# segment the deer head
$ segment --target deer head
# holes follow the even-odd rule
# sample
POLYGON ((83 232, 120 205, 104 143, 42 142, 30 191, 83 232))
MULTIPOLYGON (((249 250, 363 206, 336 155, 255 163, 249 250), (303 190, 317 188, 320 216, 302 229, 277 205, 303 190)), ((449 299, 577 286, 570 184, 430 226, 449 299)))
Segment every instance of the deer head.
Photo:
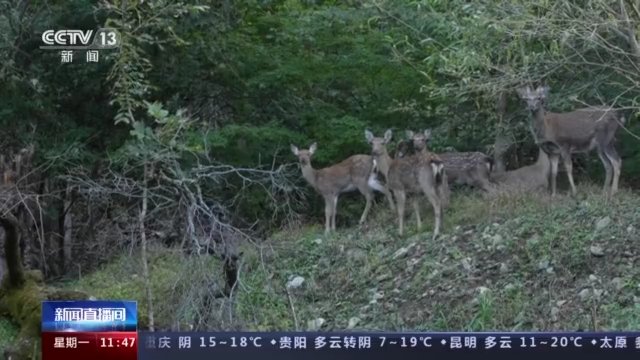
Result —
POLYGON ((422 133, 414 133, 413 131, 409 130, 406 131, 406 136, 408 140, 412 140, 413 144, 413 147, 416 152, 420 152, 426 149, 426 145, 431 139, 431 129, 427 129, 422 133))
POLYGON ((548 86, 539 86, 533 91, 530 86, 527 85, 525 88, 520 88, 516 90, 521 99, 523 99, 526 103, 528 110, 532 111, 536 111, 544 106, 549 90, 550 90, 548 86))
POLYGON ((309 148, 308 150, 302 150, 298 149, 298 147, 292 144, 290 146, 292 153, 298 158, 299 162, 302 166, 305 166, 310 165, 311 158, 314 153, 317 149, 317 143, 314 142, 309 148))
POLYGON ((377 156, 382 155, 386 150, 386 146, 391 140, 392 136, 392 132, 389 128, 384 134, 384 137, 382 138, 375 137, 371 131, 365 129, 365 137, 367 141, 372 147, 372 155, 377 156))

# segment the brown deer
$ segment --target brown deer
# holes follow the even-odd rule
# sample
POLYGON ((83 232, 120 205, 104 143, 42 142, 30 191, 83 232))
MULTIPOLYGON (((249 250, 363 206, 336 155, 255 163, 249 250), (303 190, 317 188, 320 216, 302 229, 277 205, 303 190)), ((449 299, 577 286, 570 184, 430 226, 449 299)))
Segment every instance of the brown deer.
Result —
POLYGON ((492 179, 498 186, 500 190, 520 192, 533 191, 548 187, 549 182, 550 168, 550 163, 548 155, 539 147, 538 157, 535 163, 530 165, 524 166, 517 169, 492 174, 492 179))
POLYGON ((366 198, 366 204, 359 223, 364 224, 371 206, 374 196, 373 190, 384 193, 393 212, 395 208, 392 196, 387 187, 378 181, 372 169, 373 165, 371 155, 354 155, 333 166, 320 169, 314 169, 311 164, 311 158, 317 148, 317 144, 313 143, 308 150, 300 150, 295 145, 291 145, 291 150, 300 163, 302 174, 306 181, 319 193, 323 196, 325 204, 325 234, 336 229, 335 220, 339 195, 343 193, 357 190, 366 198))
POLYGON ((551 168, 551 193, 554 197, 556 193, 556 182, 559 158, 562 158, 571 189, 572 196, 576 196, 576 189, 572 173, 572 162, 571 155, 575 153, 589 153, 596 148, 600 158, 605 168, 606 174, 603 191, 612 195, 617 193, 622 161, 615 148, 614 141, 617 130, 626 121, 621 113, 609 107, 596 107, 584 108, 565 113, 553 113, 545 110, 545 103, 549 90, 549 86, 538 86, 534 91, 529 86, 517 90, 518 94, 526 103, 527 107, 531 114, 531 129, 536 143, 548 154, 551 168))
MULTIPOLYGON (((448 183, 449 182, 477 187, 488 192, 494 189, 490 175, 493 168, 493 160, 488 156, 480 152, 446 152, 438 154, 439 159, 443 162, 448 183)), ((428 129, 421 133, 415 133, 410 130, 406 131, 407 138, 412 140, 413 148, 416 153, 422 152, 427 153, 427 145, 431 139, 431 131, 428 129)))
MULTIPOLYGON (((375 171, 380 171, 386 179, 388 188, 392 191, 395 198, 398 217, 398 234, 403 235, 404 213, 407 193, 412 194, 423 192, 433 207, 435 220, 435 224, 433 232, 433 240, 439 235, 442 219, 442 201, 440 197, 440 188, 446 179, 441 161, 431 154, 416 154, 395 159, 391 158, 387 151, 386 146, 392 138, 392 130, 387 130, 382 138, 374 136, 372 132, 365 130, 365 138, 372 147, 372 153, 375 171)), ((418 231, 422 227, 417 199, 414 195, 413 205, 416 216, 418 231)))

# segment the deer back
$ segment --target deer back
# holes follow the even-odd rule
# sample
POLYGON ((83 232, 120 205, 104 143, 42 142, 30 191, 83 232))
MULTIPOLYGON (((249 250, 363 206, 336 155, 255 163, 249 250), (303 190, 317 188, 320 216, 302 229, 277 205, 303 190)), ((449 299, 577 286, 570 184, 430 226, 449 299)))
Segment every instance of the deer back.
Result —
POLYGON ((604 142, 608 143, 612 140, 619 125, 618 121, 619 115, 617 111, 605 108, 585 108, 566 113, 560 113, 546 112, 544 116, 544 137, 553 142, 570 146, 573 151, 586 151, 591 149, 595 146, 597 142, 604 142))
POLYGON ((361 184, 366 184, 367 180, 372 168, 372 158, 368 155, 354 155, 334 165, 321 169, 316 172, 316 182, 318 189, 321 193, 331 193, 335 194, 355 190, 361 184))

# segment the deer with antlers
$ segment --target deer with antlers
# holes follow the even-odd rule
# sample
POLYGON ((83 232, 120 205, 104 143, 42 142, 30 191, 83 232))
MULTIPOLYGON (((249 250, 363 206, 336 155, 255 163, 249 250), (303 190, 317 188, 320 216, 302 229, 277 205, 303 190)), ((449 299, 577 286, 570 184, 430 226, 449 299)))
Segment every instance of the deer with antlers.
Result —
POLYGON ((292 153, 298 158, 303 177, 323 197, 325 204, 325 234, 336 230, 335 220, 339 195, 343 193, 357 190, 366 198, 366 204, 359 222, 361 226, 365 222, 374 197, 374 191, 384 193, 392 210, 396 208, 391 194, 385 185, 379 182, 374 171, 372 171, 373 164, 371 155, 354 155, 334 165, 320 169, 314 169, 311 164, 311 158, 317 149, 317 144, 313 143, 308 150, 302 150, 294 145, 290 145, 292 153))
POLYGON ((606 106, 583 108, 571 112, 559 113, 550 112, 545 110, 545 103, 549 90, 549 86, 538 86, 534 91, 530 86, 517 89, 518 94, 526 103, 527 107, 531 114, 531 128, 535 141, 549 157, 551 172, 551 193, 554 197, 556 193, 556 182, 559 158, 562 158, 570 186, 572 196, 576 196, 576 188, 573 177, 571 155, 575 153, 589 153, 596 148, 606 173, 603 191, 613 196, 618 189, 622 161, 615 148, 614 143, 616 132, 625 122, 624 116, 616 110, 606 106))
MULTIPOLYGON (((392 191, 396 201, 396 207, 398 218, 398 234, 403 235, 405 202, 407 193, 411 194, 424 193, 434 210, 435 224, 433 232, 433 240, 439 235, 442 219, 443 200, 441 198, 443 184, 446 183, 442 162, 433 154, 425 152, 393 159, 388 153, 386 147, 392 137, 392 130, 387 130, 382 138, 374 136, 372 132, 365 130, 365 138, 372 147, 372 153, 374 164, 374 171, 380 171, 386 179, 388 188, 392 191)), ((413 205, 416 216, 418 230, 422 227, 417 199, 414 195, 413 205)))

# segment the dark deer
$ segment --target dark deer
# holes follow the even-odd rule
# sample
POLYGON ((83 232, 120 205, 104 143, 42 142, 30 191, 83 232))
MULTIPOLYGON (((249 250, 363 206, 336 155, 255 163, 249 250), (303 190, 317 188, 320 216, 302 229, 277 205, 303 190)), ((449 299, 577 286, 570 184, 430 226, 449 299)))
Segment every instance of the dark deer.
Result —
POLYGON ((619 112, 609 107, 604 106, 584 108, 565 113, 553 113, 545 110, 545 103, 549 90, 548 86, 538 86, 534 91, 528 85, 526 88, 517 90, 520 97, 525 101, 532 118, 531 129, 536 143, 548 154, 551 168, 551 195, 556 195, 556 181, 559 159, 562 158, 570 185, 572 197, 576 195, 576 189, 572 173, 572 162, 571 155, 575 153, 589 153, 595 148, 605 168, 606 176, 603 188, 603 192, 613 195, 617 192, 622 161, 615 148, 614 143, 615 135, 619 127, 624 124, 625 119, 619 112))
MULTIPOLYGON (((382 138, 374 136, 370 131, 366 130, 365 137, 371 146, 375 170, 381 172, 386 179, 388 188, 392 191, 396 201, 396 207, 398 215, 398 231, 399 235, 403 234, 404 213, 407 193, 412 194, 423 192, 433 207, 435 220, 435 224, 433 232, 433 240, 438 236, 442 221, 442 202, 440 189, 445 180, 442 162, 432 153, 421 153, 394 159, 388 154, 386 147, 392 137, 392 130, 387 130, 382 138)), ((418 231, 422 227, 417 199, 414 195, 413 205, 416 216, 418 231)))
POLYGON ((291 150, 298 158, 303 176, 312 187, 323 196, 325 203, 325 235, 335 228, 335 220, 339 195, 343 193, 358 190, 366 199, 366 204, 359 223, 364 224, 371 206, 374 196, 373 190, 384 193, 392 210, 395 208, 392 196, 387 187, 378 181, 373 170, 372 156, 368 155, 354 155, 335 165, 321 169, 314 169, 311 164, 311 158, 317 148, 317 144, 313 143, 308 150, 300 150, 295 146, 291 144, 291 150))

